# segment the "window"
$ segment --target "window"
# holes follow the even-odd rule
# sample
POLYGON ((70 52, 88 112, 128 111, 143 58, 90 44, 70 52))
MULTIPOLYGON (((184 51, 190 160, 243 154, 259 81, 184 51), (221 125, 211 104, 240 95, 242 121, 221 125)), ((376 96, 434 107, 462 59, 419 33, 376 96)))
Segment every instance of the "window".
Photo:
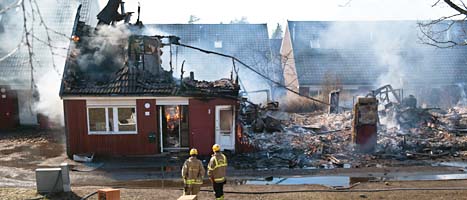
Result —
POLYGON ((6 98, 6 89, 4 88, 0 88, 0 90, 1 98, 4 99, 6 98))
POLYGON ((446 33, 446 40, 449 41, 451 40, 451 35, 450 31, 451 33, 450 28, 447 29, 445 35, 446 33))
POLYGON ((89 124, 89 128, 90 132, 107 131, 106 126, 106 108, 89 108, 88 113, 89 124))
POLYGON ((218 40, 214 42, 214 47, 217 48, 222 48, 222 41, 218 40))
POLYGON ((231 109, 227 110, 220 110, 220 130, 223 134, 229 134, 231 133, 233 117, 233 113, 231 109))
POLYGON ((106 106, 93 106, 88 108, 88 134, 137 134, 137 129, 136 122, 137 124, 136 113, 136 107, 132 106, 120 106, 116 107, 106 106))
POLYGON ((133 108, 118 108, 118 130, 121 131, 136 131, 136 122, 135 109, 133 108))
POLYGON ((321 47, 319 39, 315 38, 316 39, 310 40, 310 48, 320 48, 321 47))

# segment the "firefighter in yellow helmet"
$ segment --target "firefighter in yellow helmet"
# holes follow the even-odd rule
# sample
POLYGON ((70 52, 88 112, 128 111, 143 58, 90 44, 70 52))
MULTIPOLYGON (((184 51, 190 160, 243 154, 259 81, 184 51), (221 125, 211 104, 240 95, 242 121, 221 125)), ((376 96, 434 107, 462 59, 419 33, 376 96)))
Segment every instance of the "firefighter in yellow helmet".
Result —
POLYGON ((197 149, 194 148, 190 150, 190 156, 185 162, 182 168, 182 176, 184 180, 184 195, 196 195, 199 193, 201 185, 202 185, 204 176, 205 170, 201 161, 195 157, 199 154, 198 153, 197 149))
POLYGON ((225 175, 226 177, 227 160, 226 156, 220 152, 221 147, 217 144, 212 145, 212 149, 214 153, 211 158, 208 165, 208 175, 213 185, 213 187, 215 194, 216 200, 224 200, 223 186, 226 182, 226 180, 225 175))

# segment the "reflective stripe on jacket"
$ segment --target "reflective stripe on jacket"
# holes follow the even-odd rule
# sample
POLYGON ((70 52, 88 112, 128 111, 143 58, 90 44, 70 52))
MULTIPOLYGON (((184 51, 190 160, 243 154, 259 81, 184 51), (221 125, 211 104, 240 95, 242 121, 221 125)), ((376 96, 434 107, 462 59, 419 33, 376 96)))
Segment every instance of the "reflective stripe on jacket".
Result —
POLYGON ((219 152, 215 152, 217 153, 213 154, 208 165, 208 176, 213 179, 214 179, 214 181, 219 183, 225 181, 226 170, 227 164, 227 159, 225 155, 219 152))
POLYGON ((184 183, 188 185, 197 184, 203 184, 203 183, 202 179, 184 179, 184 183))
POLYGON ((205 171, 204 166, 203 168, 202 162, 195 157, 189 157, 185 162, 182 168, 182 176, 184 180, 184 183, 189 185, 192 184, 202 184, 205 171))

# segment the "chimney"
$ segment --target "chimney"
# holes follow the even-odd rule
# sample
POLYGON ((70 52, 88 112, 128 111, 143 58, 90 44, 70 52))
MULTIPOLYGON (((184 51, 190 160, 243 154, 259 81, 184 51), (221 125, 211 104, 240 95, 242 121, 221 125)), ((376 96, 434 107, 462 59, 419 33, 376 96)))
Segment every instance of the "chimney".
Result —
POLYGON ((194 72, 192 70, 190 73, 190 80, 194 80, 194 72))
POLYGON ((120 3, 121 13, 123 16, 125 14, 125 10, 124 6, 125 2, 121 1, 120 3))

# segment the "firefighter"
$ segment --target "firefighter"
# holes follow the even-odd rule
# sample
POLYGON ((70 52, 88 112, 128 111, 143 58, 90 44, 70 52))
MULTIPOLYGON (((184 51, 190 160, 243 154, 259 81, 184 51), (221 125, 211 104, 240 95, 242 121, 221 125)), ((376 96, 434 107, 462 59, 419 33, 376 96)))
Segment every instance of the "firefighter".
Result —
POLYGON ((220 152, 221 148, 219 144, 215 144, 211 147, 214 153, 211 158, 208 165, 208 175, 213 185, 213 187, 215 194, 216 200, 224 200, 223 187, 226 182, 226 177, 225 179, 226 174, 227 162, 226 156, 220 152))
POLYGON ((201 185, 202 185, 204 176, 205 170, 201 161, 197 159, 198 151, 194 148, 190 150, 190 156, 185 162, 182 168, 182 176, 184 180, 184 195, 196 195, 199 193, 201 185))

